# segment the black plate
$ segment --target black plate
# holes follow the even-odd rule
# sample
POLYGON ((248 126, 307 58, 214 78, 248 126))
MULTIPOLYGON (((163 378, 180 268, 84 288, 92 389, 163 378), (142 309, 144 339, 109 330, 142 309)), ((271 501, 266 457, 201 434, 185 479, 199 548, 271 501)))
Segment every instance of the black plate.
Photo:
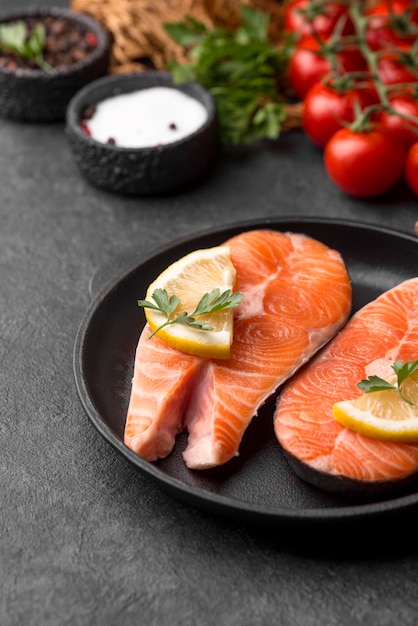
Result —
POLYGON ((115 276, 115 263, 98 273, 91 282, 92 303, 80 326, 74 350, 74 372, 79 395, 89 418, 101 435, 132 463, 168 492, 197 507, 242 521, 273 525, 311 526, 360 521, 409 513, 418 507, 418 494, 411 492, 395 498, 367 501, 345 500, 320 491, 297 478, 289 467, 275 438, 272 421, 274 397, 262 408, 245 433, 238 457, 222 467, 202 472, 187 470, 180 454, 185 445, 185 436, 179 436, 174 452, 167 458, 152 464, 142 460, 123 444, 123 432, 130 391, 135 349, 144 321, 143 311, 137 307, 137 299, 144 297, 147 286, 166 266, 194 249, 214 246, 243 231, 266 227, 278 230, 305 233, 340 251, 347 265, 353 285, 353 312, 399 282, 417 275, 418 261, 418 240, 413 236, 370 225, 340 220, 300 218, 272 220, 268 219, 242 223, 204 232, 180 241, 143 259, 135 258, 134 252, 116 264, 120 272, 115 276))

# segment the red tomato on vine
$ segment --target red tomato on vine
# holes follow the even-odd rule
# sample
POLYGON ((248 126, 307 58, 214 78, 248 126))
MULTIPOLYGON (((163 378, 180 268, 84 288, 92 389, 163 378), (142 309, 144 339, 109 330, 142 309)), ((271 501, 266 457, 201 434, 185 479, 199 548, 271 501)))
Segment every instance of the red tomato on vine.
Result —
POLYGON ((418 6, 414 7, 414 3, 409 0, 381 0, 369 9, 365 11, 365 15, 368 19, 366 30, 366 40, 369 47, 373 50, 389 49, 394 47, 402 49, 410 49, 416 39, 416 35, 413 31, 414 24, 418 24, 418 6))
POLYGON ((327 143, 324 152, 324 162, 327 173, 336 186, 349 195, 360 198, 368 198, 382 195, 395 186, 402 176, 404 164, 405 148, 403 144, 395 140, 388 134, 375 130, 356 131, 350 128, 343 128, 336 132, 327 143))
MULTIPOLYGON (((418 83, 418 65, 413 57, 411 57, 411 67, 408 66, 405 61, 402 60, 402 53, 394 52, 393 52, 382 55, 378 60, 378 76, 383 85, 393 85, 401 83, 418 83)), ((408 57, 407 52, 405 57, 408 57)))
POLYGON ((347 5, 337 2, 313 2, 310 0, 292 0, 287 6, 284 13, 283 26, 285 31, 299 34, 301 36, 311 35, 315 33, 322 39, 327 39, 333 32, 340 19, 344 21, 342 29, 342 34, 349 34, 354 32, 353 25, 349 17, 347 5))
POLYGON ((418 196, 418 142, 410 147, 407 154, 405 161, 405 178, 408 185, 414 194, 418 196))
POLYGON ((377 124, 380 130, 383 130, 389 133, 396 139, 400 140, 408 147, 418 141, 418 99, 412 95, 405 93, 401 93, 388 98, 391 107, 396 113, 391 113, 385 110, 380 113, 377 118, 377 124), (403 114, 408 116, 412 119, 406 119, 401 116, 403 114), (401 114, 397 115, 396 112, 401 114))
POLYGON ((334 52, 329 41, 322 43, 312 36, 306 36, 301 39, 294 51, 289 64, 289 81, 295 93, 302 99, 304 99, 311 87, 329 74, 332 68, 330 59, 333 54, 335 57, 336 66, 339 72, 349 72, 362 71, 367 67, 364 58, 358 49, 354 49, 338 50, 338 41, 336 44, 337 48, 334 52))
POLYGON ((361 110, 377 102, 372 90, 351 88, 341 91, 322 83, 318 83, 309 90, 304 101, 303 116, 303 128, 308 137, 319 147, 324 148, 330 138, 343 126, 343 122, 351 122, 355 119, 356 104, 361 110))

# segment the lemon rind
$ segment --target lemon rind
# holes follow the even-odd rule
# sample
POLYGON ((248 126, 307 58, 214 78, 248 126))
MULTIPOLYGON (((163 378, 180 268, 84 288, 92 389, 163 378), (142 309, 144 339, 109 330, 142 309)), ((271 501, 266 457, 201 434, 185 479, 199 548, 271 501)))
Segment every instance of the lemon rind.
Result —
MULTIPOLYGON (((228 330, 212 331, 208 331, 197 329, 190 329, 188 326, 172 324, 168 333, 164 327, 156 332, 156 336, 173 347, 180 350, 200 356, 206 356, 212 354, 220 358, 225 358, 230 355, 232 340, 232 334, 228 330)), ((146 319, 152 331, 156 330, 166 319, 164 315, 154 311, 146 311, 146 319)))
POLYGON ((410 418, 402 420, 394 420, 377 417, 354 406, 351 401, 343 401, 335 404, 332 408, 332 412, 334 417, 339 423, 348 428, 368 437, 384 441, 411 443, 418 443, 418 417, 410 418))

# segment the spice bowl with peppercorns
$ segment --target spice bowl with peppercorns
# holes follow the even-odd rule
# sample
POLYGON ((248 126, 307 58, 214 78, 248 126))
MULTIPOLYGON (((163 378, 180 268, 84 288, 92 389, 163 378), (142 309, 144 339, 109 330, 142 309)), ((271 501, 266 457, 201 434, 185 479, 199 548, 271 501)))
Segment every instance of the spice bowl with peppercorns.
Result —
POLYGON ((74 94, 88 83, 107 74, 110 60, 110 38, 103 26, 90 16, 61 8, 51 8, 25 9, 0 15, 0 117, 12 120, 34 122, 46 122, 64 120, 67 106, 74 94))
POLYGON ((216 108, 211 94, 198 83, 193 81, 179 85, 174 84, 171 73, 162 71, 145 71, 137 73, 107 76, 91 83, 75 94, 68 106, 66 120, 66 131, 74 159, 82 174, 95 186, 109 191, 127 195, 153 195, 173 192, 204 179, 213 164, 217 153, 216 108))

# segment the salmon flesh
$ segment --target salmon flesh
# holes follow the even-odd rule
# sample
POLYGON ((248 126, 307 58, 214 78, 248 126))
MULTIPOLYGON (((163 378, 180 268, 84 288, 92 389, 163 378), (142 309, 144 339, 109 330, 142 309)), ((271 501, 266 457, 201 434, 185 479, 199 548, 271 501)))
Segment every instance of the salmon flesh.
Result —
POLYGON ((302 370, 284 386, 278 399, 274 417, 275 433, 281 445, 287 453, 291 465, 301 478, 323 489, 348 495, 366 495, 382 493, 409 481, 418 472, 418 444, 385 442, 356 433, 337 422, 331 413, 333 404, 343 400, 354 399, 362 394, 356 383, 373 375, 383 378, 393 372, 391 365, 398 359, 403 362, 418 359, 418 278, 412 278, 399 284, 359 310, 331 342, 302 370))
POLYGON ((351 310, 351 282, 341 254, 324 244, 305 235, 262 229, 242 233, 226 241, 236 273, 235 290, 244 294, 244 298, 234 311, 234 337, 230 358, 225 360, 207 359, 186 354, 171 348, 156 335, 149 341, 150 328, 145 325, 137 346, 131 392, 124 434, 124 443, 142 458, 151 461, 167 456, 173 449, 177 434, 186 429, 188 433, 188 443, 182 457, 190 469, 206 469, 224 464, 237 454, 245 431, 258 410, 283 382, 291 376, 337 333, 347 320, 351 310))

